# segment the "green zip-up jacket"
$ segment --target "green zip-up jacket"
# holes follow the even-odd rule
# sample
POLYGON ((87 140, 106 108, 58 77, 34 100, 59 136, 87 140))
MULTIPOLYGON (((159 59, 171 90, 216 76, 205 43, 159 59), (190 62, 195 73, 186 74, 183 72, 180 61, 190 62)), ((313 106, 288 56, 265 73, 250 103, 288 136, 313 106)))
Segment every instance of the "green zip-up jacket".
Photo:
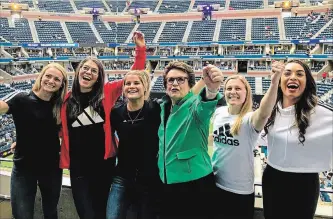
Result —
POLYGON ((170 98, 168 97, 163 99, 161 106, 161 124, 158 131, 159 139, 158 164, 160 177, 163 183, 168 184, 187 182, 199 179, 212 173, 211 159, 208 153, 208 140, 210 119, 215 110, 217 102, 221 97, 220 93, 214 100, 205 100, 205 89, 203 89, 199 95, 195 95, 190 91, 183 99, 173 106, 167 121, 165 121, 165 117, 166 105, 170 106, 170 98))

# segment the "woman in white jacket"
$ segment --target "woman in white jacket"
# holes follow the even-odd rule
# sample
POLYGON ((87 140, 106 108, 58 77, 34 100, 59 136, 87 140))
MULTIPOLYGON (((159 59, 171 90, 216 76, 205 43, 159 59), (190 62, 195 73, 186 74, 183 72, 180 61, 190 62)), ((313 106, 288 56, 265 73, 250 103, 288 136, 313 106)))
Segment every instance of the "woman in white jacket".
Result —
POLYGON ((265 219, 297 218, 304 219, 313 219, 316 210, 319 193, 319 178, 318 173, 328 170, 332 167, 333 133, 332 108, 318 103, 316 92, 316 84, 307 65, 298 60, 294 60, 287 63, 284 72, 281 77, 278 92, 278 96, 271 116, 264 128, 268 141, 268 155, 267 166, 263 175, 263 199, 265 219))

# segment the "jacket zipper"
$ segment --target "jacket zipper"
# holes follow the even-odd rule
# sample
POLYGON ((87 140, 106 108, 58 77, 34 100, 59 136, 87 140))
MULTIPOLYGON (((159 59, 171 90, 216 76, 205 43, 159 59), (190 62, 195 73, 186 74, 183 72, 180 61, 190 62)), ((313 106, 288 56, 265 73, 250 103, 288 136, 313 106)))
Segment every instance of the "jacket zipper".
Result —
MULTIPOLYGON (((164 178, 165 184, 167 184, 167 180, 166 167, 166 136, 165 138, 166 133, 166 129, 167 123, 168 121, 165 121, 165 111, 164 113, 164 178)), ((171 109, 170 112, 168 119, 169 120, 170 115, 171 113, 171 109)))
POLYGON ((167 184, 166 168, 166 143, 165 136, 166 132, 165 134, 166 130, 166 125, 165 123, 164 130, 164 174, 165 184, 167 184))

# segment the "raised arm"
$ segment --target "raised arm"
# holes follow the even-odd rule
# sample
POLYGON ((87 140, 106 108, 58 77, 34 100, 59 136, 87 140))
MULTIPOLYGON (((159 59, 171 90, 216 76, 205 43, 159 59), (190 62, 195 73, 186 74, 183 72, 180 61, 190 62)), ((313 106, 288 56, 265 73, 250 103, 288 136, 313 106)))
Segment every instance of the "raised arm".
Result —
POLYGON ((211 117, 215 111, 218 100, 221 98, 221 94, 219 94, 219 89, 221 84, 223 80, 223 75, 220 69, 219 69, 212 65, 207 65, 203 70, 203 80, 206 87, 205 89, 201 90, 200 94, 198 96, 198 103, 196 106, 196 113, 202 122, 203 121, 209 121, 211 117))
POLYGON ((133 41, 135 42, 136 46, 135 50, 136 52, 134 64, 132 65, 131 70, 143 70, 145 69, 146 55, 146 45, 145 43, 144 34, 138 31, 136 31, 133 35, 133 41))
POLYGON ((199 94, 201 90, 205 87, 205 83, 203 79, 200 79, 192 88, 192 92, 197 95, 199 94))
POLYGON ((5 102, 1 100, 0 101, 0 114, 4 114, 8 112, 9 108, 8 104, 5 102))
POLYGON ((215 98, 219 92, 219 90, 224 78, 223 75, 222 71, 218 68, 212 65, 209 65, 203 68, 203 80, 206 86, 206 99, 208 100, 215 99, 215 98))
MULTIPOLYGON (((204 79, 202 78, 193 86, 192 91, 195 95, 199 94, 206 85, 204 79)), ((219 72, 223 73, 216 67, 212 65, 209 65, 209 68, 208 66, 203 69, 211 69, 212 72, 219 72)), ((222 73, 221 83, 223 82, 223 75, 222 73)), ((218 89, 219 91, 219 88, 218 89)))
POLYGON ((261 131, 264 127, 264 126, 267 122, 267 121, 270 116, 276 101, 279 83, 282 73, 284 70, 285 65, 282 63, 277 61, 272 64, 271 79, 271 83, 269 88, 267 92, 264 96, 262 100, 261 99, 260 107, 256 110, 251 118, 251 121, 253 126, 257 131, 261 131))
MULTIPOLYGON (((131 70, 141 70, 145 69, 146 55, 146 49, 144 36, 141 32, 137 31, 136 31, 133 36, 133 41, 135 42, 136 46, 136 54, 134 63, 131 68, 131 70)), ((106 84, 105 88, 114 91, 110 94, 112 94, 114 99, 118 99, 121 94, 122 94, 123 80, 120 80, 109 83, 106 84)))

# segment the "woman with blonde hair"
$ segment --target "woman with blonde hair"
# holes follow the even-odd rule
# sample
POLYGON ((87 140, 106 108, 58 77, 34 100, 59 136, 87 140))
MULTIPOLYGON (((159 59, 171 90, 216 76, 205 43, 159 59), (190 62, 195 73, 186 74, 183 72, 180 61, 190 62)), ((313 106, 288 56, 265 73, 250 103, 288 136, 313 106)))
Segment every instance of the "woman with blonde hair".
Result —
POLYGON ((41 192, 44 218, 57 219, 57 206, 60 195, 62 180, 62 171, 59 167, 59 160, 60 144, 58 135, 60 126, 60 108, 67 90, 68 83, 66 71, 62 66, 56 63, 51 63, 44 67, 38 76, 31 92, 27 93, 20 91, 16 91, 4 97, 0 102, 0 113, 12 114, 16 129, 17 137, 14 155, 14 164, 11 177, 11 196, 12 214, 17 219, 33 219, 35 198, 38 184, 41 192))
POLYGON ((218 108, 215 112, 213 119, 213 144, 214 148, 212 160, 214 173, 216 182, 218 200, 221 200, 216 207, 217 211, 216 214, 217 218, 225 218, 252 219, 254 211, 254 160, 253 151, 260 133, 267 121, 270 115, 277 96, 278 83, 284 67, 283 63, 275 62, 272 67, 271 79, 272 79, 270 87, 262 100, 259 109, 252 113, 252 97, 251 88, 245 77, 238 75, 234 75, 227 78, 224 87, 224 94, 227 106, 218 108))
POLYGON ((116 132, 119 139, 118 156, 117 155, 118 163, 116 169, 116 175, 113 180, 107 208, 107 219, 119 219, 126 218, 126 214, 131 204, 137 204, 138 218, 146 219, 157 218, 156 205, 159 181, 157 162, 158 140, 157 131, 160 124, 160 106, 154 101, 149 101, 150 89, 150 76, 144 71, 131 71, 126 74, 124 80, 123 93, 127 102, 113 109, 111 113, 112 132, 116 132))

